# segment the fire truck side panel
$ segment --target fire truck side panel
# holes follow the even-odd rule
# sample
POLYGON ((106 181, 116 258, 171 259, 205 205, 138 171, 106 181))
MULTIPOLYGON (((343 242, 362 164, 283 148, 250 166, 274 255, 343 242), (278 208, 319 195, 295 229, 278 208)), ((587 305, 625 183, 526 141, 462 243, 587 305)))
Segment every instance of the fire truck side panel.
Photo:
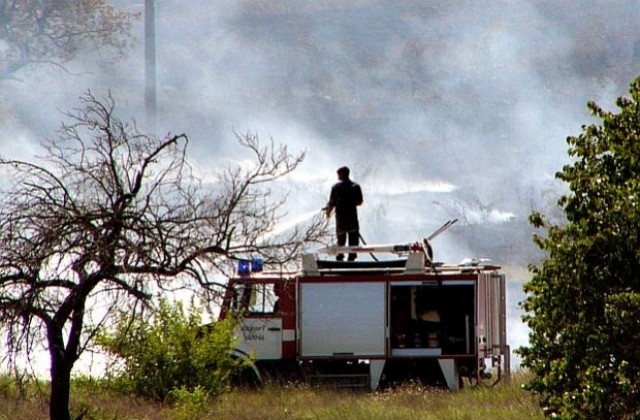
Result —
POLYGON ((386 344, 385 282, 346 282, 300 282, 298 307, 299 311, 298 325, 299 331, 299 348, 301 357, 338 357, 343 356, 376 357, 384 356, 386 344))

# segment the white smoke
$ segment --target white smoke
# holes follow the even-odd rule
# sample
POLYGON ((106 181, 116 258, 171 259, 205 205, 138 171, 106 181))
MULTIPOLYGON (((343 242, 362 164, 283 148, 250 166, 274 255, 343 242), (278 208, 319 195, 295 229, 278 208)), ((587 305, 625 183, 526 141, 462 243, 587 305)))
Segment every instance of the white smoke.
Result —
MULTIPOLYGON (((585 105, 591 99, 609 108, 616 97, 625 93, 640 64, 640 27, 635 0, 623 0, 603 6, 595 1, 565 2, 546 0, 511 2, 482 1, 302 0, 191 0, 157 0, 158 134, 184 132, 190 136, 190 155, 199 176, 212 181, 222 163, 247 158, 238 148, 233 133, 250 131, 306 152, 306 162, 286 181, 291 191, 288 214, 306 216, 324 206, 338 166, 347 165, 364 190, 365 202, 360 211, 363 234, 370 243, 406 242, 432 231, 462 207, 469 223, 521 220, 548 201, 549 177, 567 161, 565 137, 580 132, 580 126, 591 121, 585 105)), ((115 61, 97 51, 86 51, 65 70, 43 66, 19 73, 11 80, 0 80, 0 155, 20 159, 39 153, 39 140, 54 136, 65 111, 80 105, 77 98, 89 89, 97 95, 112 91, 120 117, 143 120, 144 66, 142 43, 138 43, 127 60, 115 61)), ((485 253, 485 242, 456 243, 448 232, 437 239, 436 252, 443 261, 485 253)), ((112 4, 142 12, 143 1, 114 0, 112 4)), ((135 27, 135 37, 143 39, 142 20, 135 27)))

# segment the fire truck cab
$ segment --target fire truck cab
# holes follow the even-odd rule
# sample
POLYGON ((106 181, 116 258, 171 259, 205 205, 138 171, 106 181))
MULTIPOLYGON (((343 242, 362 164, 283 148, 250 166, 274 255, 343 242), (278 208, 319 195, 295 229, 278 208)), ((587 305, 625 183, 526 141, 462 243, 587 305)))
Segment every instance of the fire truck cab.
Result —
POLYGON ((500 267, 483 261, 468 261, 463 264, 445 264, 430 261, 430 248, 417 244, 353 247, 329 247, 321 250, 330 253, 347 252, 370 253, 392 252, 400 257, 386 260, 343 262, 319 258, 312 254, 303 256, 301 270, 294 272, 270 272, 248 264, 230 281, 221 312, 221 318, 234 314, 240 317, 236 355, 255 359, 254 370, 257 377, 271 376, 348 386, 366 386, 375 391, 380 385, 413 380, 444 385, 453 390, 459 389, 467 379, 473 385, 497 373, 497 380, 509 377, 510 351, 506 338, 505 276, 499 272, 500 267))

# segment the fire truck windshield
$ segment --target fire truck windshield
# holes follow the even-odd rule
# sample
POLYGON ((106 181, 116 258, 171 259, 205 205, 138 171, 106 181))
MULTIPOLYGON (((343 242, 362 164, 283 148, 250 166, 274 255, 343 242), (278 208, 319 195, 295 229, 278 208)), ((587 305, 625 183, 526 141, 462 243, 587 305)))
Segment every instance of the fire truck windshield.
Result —
POLYGON ((253 284, 238 284, 234 286, 234 292, 233 311, 238 314, 243 314, 246 316, 257 314, 271 314, 276 312, 278 298, 276 295, 273 283, 257 283, 253 284))

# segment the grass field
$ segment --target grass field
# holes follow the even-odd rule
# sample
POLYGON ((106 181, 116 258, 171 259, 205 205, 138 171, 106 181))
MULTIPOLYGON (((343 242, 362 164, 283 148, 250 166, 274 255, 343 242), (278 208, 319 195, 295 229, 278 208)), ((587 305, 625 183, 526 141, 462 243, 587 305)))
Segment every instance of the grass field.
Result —
MULTIPOLYGON (((85 381, 75 382, 72 394, 74 416, 85 412, 83 420, 152 419, 324 419, 392 419, 542 419, 543 415, 533 396, 520 388, 526 377, 522 374, 516 374, 509 384, 501 383, 494 386, 484 385, 455 392, 413 385, 408 385, 401 388, 373 393, 311 388, 304 385, 270 386, 257 390, 234 391, 211 400, 192 395, 173 405, 156 403, 105 391, 99 382, 85 381)), ((39 390, 31 384, 26 391, 6 381, 0 381, 0 419, 40 420, 48 418, 46 387, 39 390)))

